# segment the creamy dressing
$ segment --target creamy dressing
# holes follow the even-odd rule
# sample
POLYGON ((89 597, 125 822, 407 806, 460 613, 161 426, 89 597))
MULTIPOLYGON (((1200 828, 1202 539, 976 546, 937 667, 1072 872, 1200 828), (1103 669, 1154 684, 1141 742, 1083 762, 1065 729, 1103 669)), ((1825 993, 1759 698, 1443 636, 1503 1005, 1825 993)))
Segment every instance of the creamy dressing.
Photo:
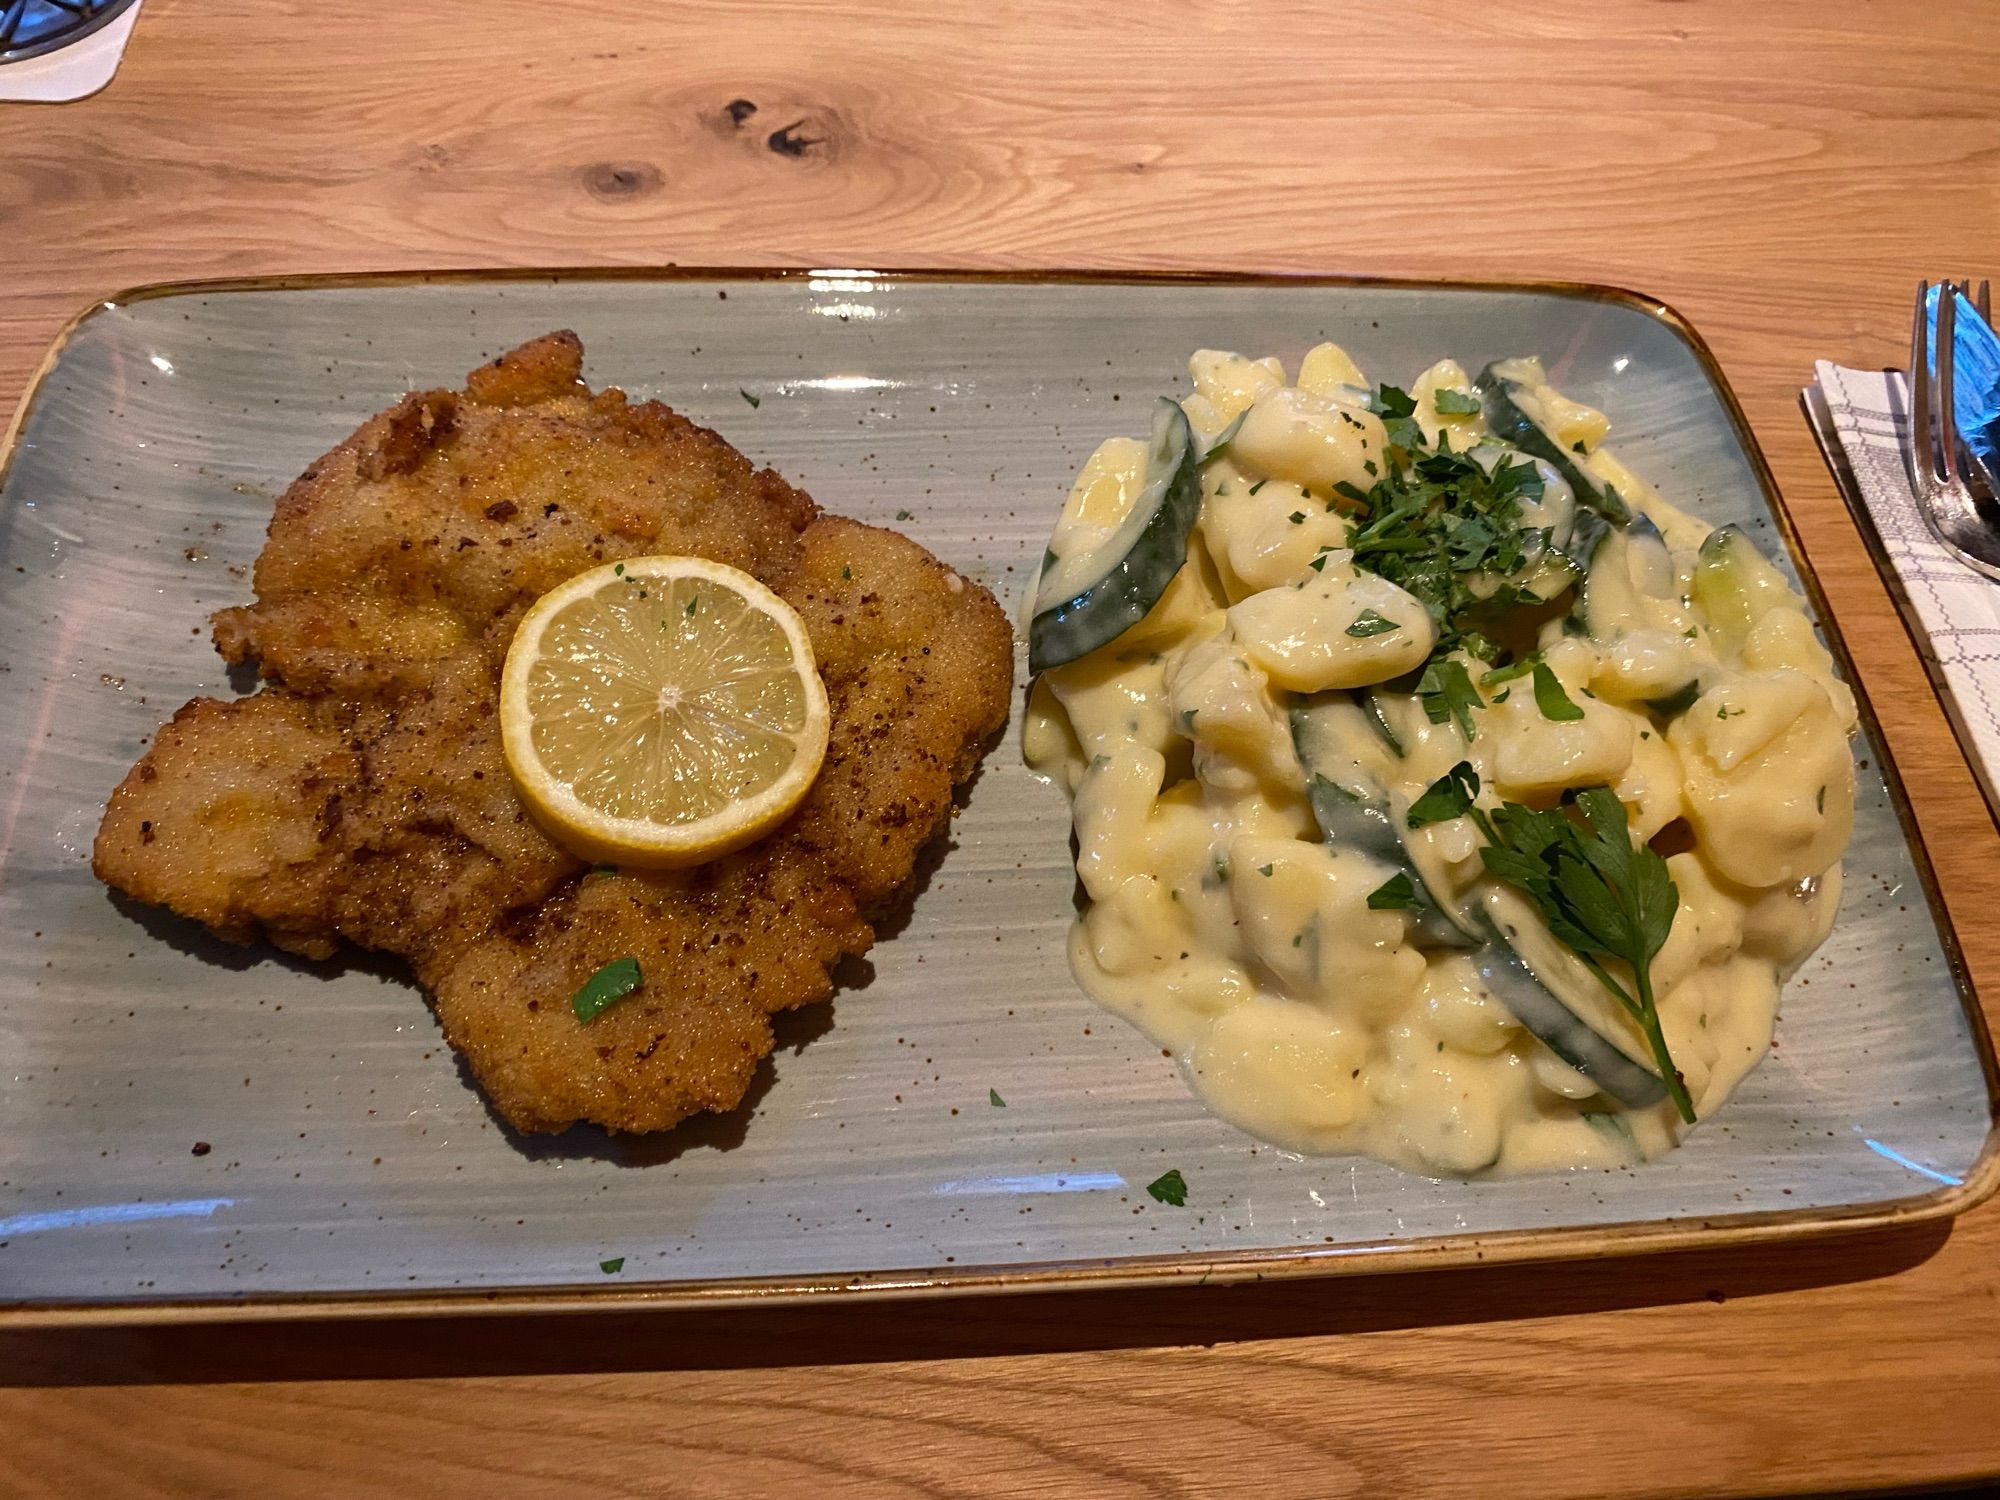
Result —
MULTIPOLYGON (((1551 391, 1533 361, 1511 365, 1547 430, 1661 531, 1664 550, 1635 546, 1591 572, 1590 635, 1568 634, 1553 616, 1531 642, 1582 718, 1546 719, 1525 676, 1482 688, 1471 742, 1455 722, 1434 723, 1410 692, 1376 688, 1421 666, 1437 638, 1424 604, 1390 581, 1354 566, 1334 486, 1370 487, 1388 441, 1354 362, 1330 343, 1308 353, 1295 386, 1278 363, 1203 350, 1189 362, 1196 389, 1182 404, 1202 446, 1243 418, 1225 451, 1204 465, 1202 506, 1186 562, 1150 613, 1118 639, 1036 679, 1023 728, 1027 761, 1071 796, 1085 909, 1070 935, 1069 962, 1082 989, 1176 1055, 1206 1106, 1253 1135, 1301 1153, 1367 1155, 1422 1173, 1460 1175, 1622 1164, 1667 1151, 1683 1131, 1671 1104, 1623 1108, 1532 1036, 1482 983, 1474 954, 1415 947, 1413 912, 1371 909, 1367 898, 1397 871, 1381 857, 1321 838, 1289 716, 1301 693, 1353 692, 1318 720, 1315 765, 1331 760, 1380 786, 1399 813, 1459 760, 1479 771, 1484 806, 1503 798, 1546 807, 1567 788, 1611 785, 1641 840, 1659 837, 1681 904, 1652 970, 1662 1027, 1701 1118, 1712 1114, 1768 1048, 1782 980, 1825 938, 1840 900, 1840 859, 1852 827, 1854 706, 1795 596, 1768 563, 1747 564, 1724 610, 1695 556, 1709 529, 1676 509, 1600 447, 1606 418, 1551 391), (1695 691, 1693 705, 1670 719, 1646 702, 1695 691)), ((1460 817, 1406 833, 1408 859, 1436 895, 1460 911, 1483 908, 1549 986, 1630 1057, 1651 1066, 1641 1033, 1517 894, 1485 874, 1473 822, 1460 817)), ((1144 445, 1113 438, 1086 463, 1050 545, 1051 599, 1073 584, 1073 564, 1117 534, 1144 479, 1144 445)), ((1501 457, 1478 412, 1437 412, 1437 391, 1473 392, 1463 369, 1444 360, 1413 385, 1417 424, 1488 466, 1501 457)), ((1544 493, 1523 525, 1560 522, 1573 497, 1543 463, 1544 493)), ((1560 558, 1525 564, 1527 581, 1564 580, 1560 558)))

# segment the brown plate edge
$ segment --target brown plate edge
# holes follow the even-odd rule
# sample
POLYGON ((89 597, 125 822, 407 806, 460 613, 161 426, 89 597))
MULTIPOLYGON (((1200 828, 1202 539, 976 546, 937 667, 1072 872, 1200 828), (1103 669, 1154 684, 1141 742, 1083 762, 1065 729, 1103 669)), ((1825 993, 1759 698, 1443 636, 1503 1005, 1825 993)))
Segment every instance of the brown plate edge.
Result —
MULTIPOLYGON (((576 1284, 416 1293, 287 1294, 264 1297, 0 1304, 0 1329, 487 1315, 706 1307, 740 1301, 779 1306, 863 1293, 872 1299, 1073 1289, 1123 1289, 1191 1279, 1201 1284, 1624 1257, 1678 1249, 1732 1247, 1908 1226, 1961 1214, 2000 1190, 2000 1065, 1919 825, 1874 708, 1757 440, 1714 353, 1692 324, 1662 299, 1624 288, 1584 282, 1459 280, 1256 272, 843 268, 843 273, 919 282, 1330 287, 1542 295, 1616 304, 1663 323, 1690 349, 1720 403, 1776 522, 1827 641, 1851 687, 1933 919, 1985 1078, 1991 1121, 1979 1155, 1964 1180, 1914 1197, 1834 1208, 1764 1211, 1694 1220, 1642 1220, 1587 1228, 1360 1242, 1331 1249, 1283 1247, 1225 1257, 1192 1254, 989 1267, 953 1266, 849 1276, 730 1278, 623 1286, 576 1284)), ((94 315, 138 302, 189 295, 435 284, 512 282, 785 281, 830 274, 815 267, 669 267, 506 268, 271 275, 143 284, 92 301, 64 323, 30 380, 0 443, 0 487, 5 484, 25 421, 70 339, 94 315)))

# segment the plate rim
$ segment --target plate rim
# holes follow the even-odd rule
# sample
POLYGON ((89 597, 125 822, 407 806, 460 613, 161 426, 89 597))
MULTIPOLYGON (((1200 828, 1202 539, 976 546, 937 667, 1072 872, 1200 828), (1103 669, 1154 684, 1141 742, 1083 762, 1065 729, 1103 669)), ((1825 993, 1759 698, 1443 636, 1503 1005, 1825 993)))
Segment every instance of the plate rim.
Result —
POLYGON ((88 302, 62 325, 31 376, 0 441, 0 490, 6 485, 26 422, 71 340, 92 318, 149 300, 234 293, 529 282, 798 281, 834 275, 937 284, 1328 288, 1541 295, 1622 306, 1663 325, 1688 349, 1718 401, 1782 538, 1829 646, 1851 688, 1934 925, 1986 1087, 1989 1124, 1978 1155, 1962 1180, 1911 1196, 1848 1205, 1622 1221, 1606 1225, 1354 1241, 1331 1247, 1293 1246, 1227 1255, 1177 1254, 803 1275, 640 1282, 610 1286, 581 1283, 396 1291, 0 1302, 0 1329, 528 1314, 805 1303, 830 1297, 882 1299, 1137 1287, 1179 1281, 1219 1283, 1611 1258, 1852 1234, 1955 1217, 2000 1191, 2000 1070, 1991 1033, 1922 833, 1875 708, 1759 443, 1713 350, 1693 324, 1663 299, 1619 286, 1579 281, 1389 277, 1309 273, 1184 270, 746 267, 668 266, 525 267, 275 274, 142 283, 88 302))

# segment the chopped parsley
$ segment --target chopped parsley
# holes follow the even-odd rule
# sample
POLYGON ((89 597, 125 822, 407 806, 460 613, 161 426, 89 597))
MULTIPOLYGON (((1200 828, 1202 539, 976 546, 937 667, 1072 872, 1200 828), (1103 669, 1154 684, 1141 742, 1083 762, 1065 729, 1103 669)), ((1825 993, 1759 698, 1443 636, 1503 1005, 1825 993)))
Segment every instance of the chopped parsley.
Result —
POLYGON ((1301 511, 1293 511, 1288 518, 1290 523, 1295 525, 1302 524, 1306 518, 1305 512, 1301 511))
POLYGON ((1003 1108, 1007 1107, 1006 1102, 998 1093, 996 1089, 989 1088, 989 1103, 992 1107, 1003 1108))
POLYGON ((1718 720, 1725 720, 1742 715, 1747 711, 1742 708, 1725 704, 1719 705, 1716 716, 1718 720))
POLYGON ((1463 663, 1450 657, 1434 656, 1426 666, 1417 684, 1416 693, 1429 721, 1437 725, 1454 720, 1467 741, 1471 741, 1476 733, 1471 717, 1471 710, 1485 707, 1463 663))
POLYGON ((1416 402, 1408 393, 1396 387, 1385 384, 1376 389, 1370 400, 1369 407, 1376 415, 1392 420, 1410 418, 1416 410, 1416 402))
POLYGON ((851 581, 852 578, 851 567, 844 565, 841 570, 841 577, 843 581, 851 581))
POLYGON ((1172 1169, 1147 1185, 1146 1191, 1154 1200, 1177 1207, 1185 1205, 1188 1188, 1182 1173, 1177 1169, 1172 1169))
POLYGON ((1398 623, 1383 616, 1373 608, 1364 610, 1346 629, 1345 633, 1352 638, 1364 639, 1396 631, 1401 628, 1398 623))
POLYGON ((1542 602, 1512 579, 1543 556, 1550 546, 1549 529, 1521 527, 1524 503, 1540 499, 1543 483, 1532 461, 1500 461, 1490 476, 1476 460, 1450 451, 1448 435, 1440 434, 1439 450, 1401 449, 1404 459, 1364 493, 1341 491, 1361 509, 1361 520, 1348 539, 1355 567, 1382 576, 1419 599, 1438 630, 1433 661, 1477 640, 1476 656, 1493 652, 1481 625, 1516 605, 1542 602))
POLYGON ((688 617, 692 617, 696 614, 698 601, 698 597, 691 597, 686 606, 685 613, 688 617))
POLYGON ((1477 414, 1483 409, 1479 396, 1447 388, 1433 392, 1433 403, 1436 411, 1441 415, 1468 415, 1477 414))
POLYGON ((1464 816, 1472 806, 1479 789, 1479 779, 1469 762, 1461 761, 1428 786, 1423 794, 1411 805, 1406 818, 1407 825, 1413 829, 1464 816))
POLYGON ((639 987, 642 981, 641 969, 636 957, 626 956, 611 961, 598 968, 573 995, 571 1005, 578 1022, 589 1023, 615 1002, 623 998, 639 987))
POLYGON ((894 519, 901 523, 912 519, 912 513, 906 509, 898 509, 894 515, 894 519))
POLYGON ((1816 792, 1816 811, 1823 816, 1825 811, 1826 795, 1827 788, 1823 785, 1816 792))
POLYGON ((1407 872, 1399 872, 1367 896, 1367 907, 1372 910, 1400 910, 1413 908, 1418 904, 1412 880, 1407 872))
POLYGON ((609 1275, 621 1272, 625 1263, 625 1257, 619 1256, 599 1261, 600 1272, 609 1275))
POLYGON ((739 394, 745 402, 749 404, 753 409, 760 407, 761 403, 760 398, 747 390, 739 388, 739 394))
POLYGON ((1267 483, 1269 479, 1260 479, 1249 486, 1247 493, 1253 496, 1267 483))
POLYGON ((1529 675, 1542 660, 1541 653, 1535 652, 1484 673, 1480 679, 1480 687, 1489 688, 1529 675))
POLYGON ((1267 863, 1259 867, 1259 873, 1266 878, 1273 876, 1274 870, 1274 863, 1267 863))
POLYGON ((1584 711, 1568 697, 1561 682, 1544 662, 1536 662, 1532 669, 1534 694, 1537 706, 1544 718, 1551 721, 1576 721, 1584 718, 1584 711))

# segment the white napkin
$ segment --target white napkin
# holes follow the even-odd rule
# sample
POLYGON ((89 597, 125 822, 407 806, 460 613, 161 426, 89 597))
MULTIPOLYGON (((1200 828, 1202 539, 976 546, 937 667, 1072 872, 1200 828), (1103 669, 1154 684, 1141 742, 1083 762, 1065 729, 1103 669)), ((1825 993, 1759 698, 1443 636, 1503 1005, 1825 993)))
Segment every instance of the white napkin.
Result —
POLYGON ((0 101, 59 103, 82 98, 101 90, 114 76, 142 5, 136 4, 89 36, 43 56, 0 65, 0 101))
POLYGON ((1879 540, 1878 556, 1888 559, 1888 584, 1919 642, 1920 650, 1990 803, 2000 809, 2000 583, 1980 575, 1953 556, 1930 530, 1912 490, 1903 450, 1909 408, 1904 379, 1896 372, 1850 369, 1821 360, 1816 366, 1817 386, 1825 406, 1815 412, 1812 389, 1805 396, 1816 430, 1828 425, 1841 454, 1827 453, 1860 526, 1879 540), (1840 457, 1852 478, 1840 474, 1840 457))

